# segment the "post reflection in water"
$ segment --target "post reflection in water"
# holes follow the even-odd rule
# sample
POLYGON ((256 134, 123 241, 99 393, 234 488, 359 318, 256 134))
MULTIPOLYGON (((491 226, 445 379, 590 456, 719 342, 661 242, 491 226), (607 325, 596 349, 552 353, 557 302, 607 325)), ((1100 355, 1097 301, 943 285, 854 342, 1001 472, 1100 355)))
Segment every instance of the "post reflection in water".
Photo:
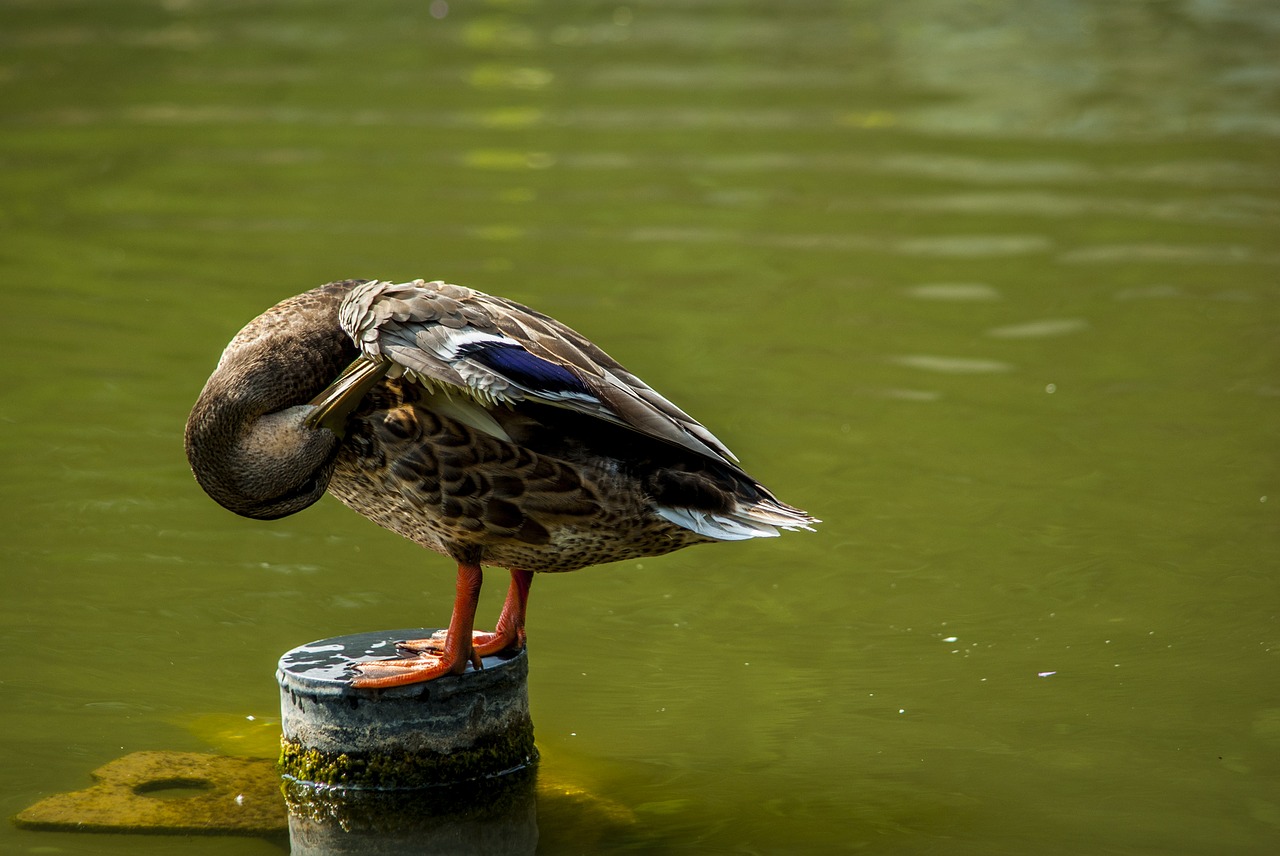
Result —
POLYGON ((343 856, 366 853, 370 856, 408 856, 412 854, 486 854, 490 856, 527 856, 537 850, 536 773, 533 767, 484 781, 413 790, 389 791, 327 787, 287 780, 284 790, 289 812, 289 836, 292 856, 343 856))

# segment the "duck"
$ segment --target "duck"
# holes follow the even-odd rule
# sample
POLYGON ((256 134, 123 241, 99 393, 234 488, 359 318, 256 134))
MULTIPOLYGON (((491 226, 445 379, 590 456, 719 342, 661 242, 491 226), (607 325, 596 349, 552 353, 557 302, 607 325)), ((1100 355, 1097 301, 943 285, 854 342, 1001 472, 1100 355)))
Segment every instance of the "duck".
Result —
POLYGON ((735 455, 710 431, 575 330, 521 303, 442 281, 353 280, 331 282, 281 301, 247 324, 228 344, 190 412, 184 435, 185 452, 198 485, 220 506, 245 517, 271 521, 302 511, 328 493, 371 521, 457 563, 456 591, 448 627, 428 638, 397 640, 397 656, 354 665, 348 682, 356 688, 378 689, 418 683, 482 667, 482 657, 524 647, 527 603, 533 576, 666 554, 692 545, 776 536, 785 531, 812 530, 818 519, 780 500, 741 467, 735 455), (484 567, 508 570, 510 585, 493 632, 474 629, 484 567))

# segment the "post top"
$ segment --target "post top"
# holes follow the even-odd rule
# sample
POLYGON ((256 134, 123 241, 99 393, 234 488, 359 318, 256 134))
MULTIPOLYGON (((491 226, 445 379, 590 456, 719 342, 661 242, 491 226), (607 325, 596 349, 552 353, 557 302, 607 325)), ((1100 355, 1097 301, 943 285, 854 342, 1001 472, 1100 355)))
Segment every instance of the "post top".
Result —
POLYGON ((524 649, 504 651, 482 658, 483 669, 478 672, 469 663, 462 675, 440 677, 427 682, 379 690, 362 690, 351 686, 352 666, 362 662, 396 658, 396 642, 430 637, 436 630, 429 628, 408 628, 365 632, 319 640, 296 647, 282 655, 278 664, 277 678, 281 686, 315 695, 349 695, 377 693, 385 697, 399 695, 418 696, 426 685, 446 690, 451 684, 485 682, 484 677, 497 678, 504 672, 504 667, 525 657, 524 649))

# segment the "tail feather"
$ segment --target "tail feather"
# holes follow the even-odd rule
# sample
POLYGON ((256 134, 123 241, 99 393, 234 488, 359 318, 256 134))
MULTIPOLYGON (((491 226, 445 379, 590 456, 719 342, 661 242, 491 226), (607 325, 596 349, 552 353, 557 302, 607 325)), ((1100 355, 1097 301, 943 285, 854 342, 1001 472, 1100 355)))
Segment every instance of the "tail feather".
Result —
POLYGON ((768 498, 749 505, 740 504, 730 512, 720 513, 684 507, 656 506, 657 513, 672 523, 716 540, 743 540, 760 537, 776 537, 781 534, 779 530, 813 530, 813 525, 822 522, 801 510, 768 498))

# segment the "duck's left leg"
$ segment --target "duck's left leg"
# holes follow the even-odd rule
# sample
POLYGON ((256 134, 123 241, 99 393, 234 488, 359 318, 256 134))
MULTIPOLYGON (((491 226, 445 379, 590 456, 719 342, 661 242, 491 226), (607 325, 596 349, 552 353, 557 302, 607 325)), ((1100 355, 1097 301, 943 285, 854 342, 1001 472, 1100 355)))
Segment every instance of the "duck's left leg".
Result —
POLYGON ((508 648, 523 648, 525 644, 525 622, 527 602, 533 574, 529 571, 512 568, 510 585, 498 623, 492 633, 479 632, 473 635, 473 644, 476 654, 483 656, 497 653, 508 648))

